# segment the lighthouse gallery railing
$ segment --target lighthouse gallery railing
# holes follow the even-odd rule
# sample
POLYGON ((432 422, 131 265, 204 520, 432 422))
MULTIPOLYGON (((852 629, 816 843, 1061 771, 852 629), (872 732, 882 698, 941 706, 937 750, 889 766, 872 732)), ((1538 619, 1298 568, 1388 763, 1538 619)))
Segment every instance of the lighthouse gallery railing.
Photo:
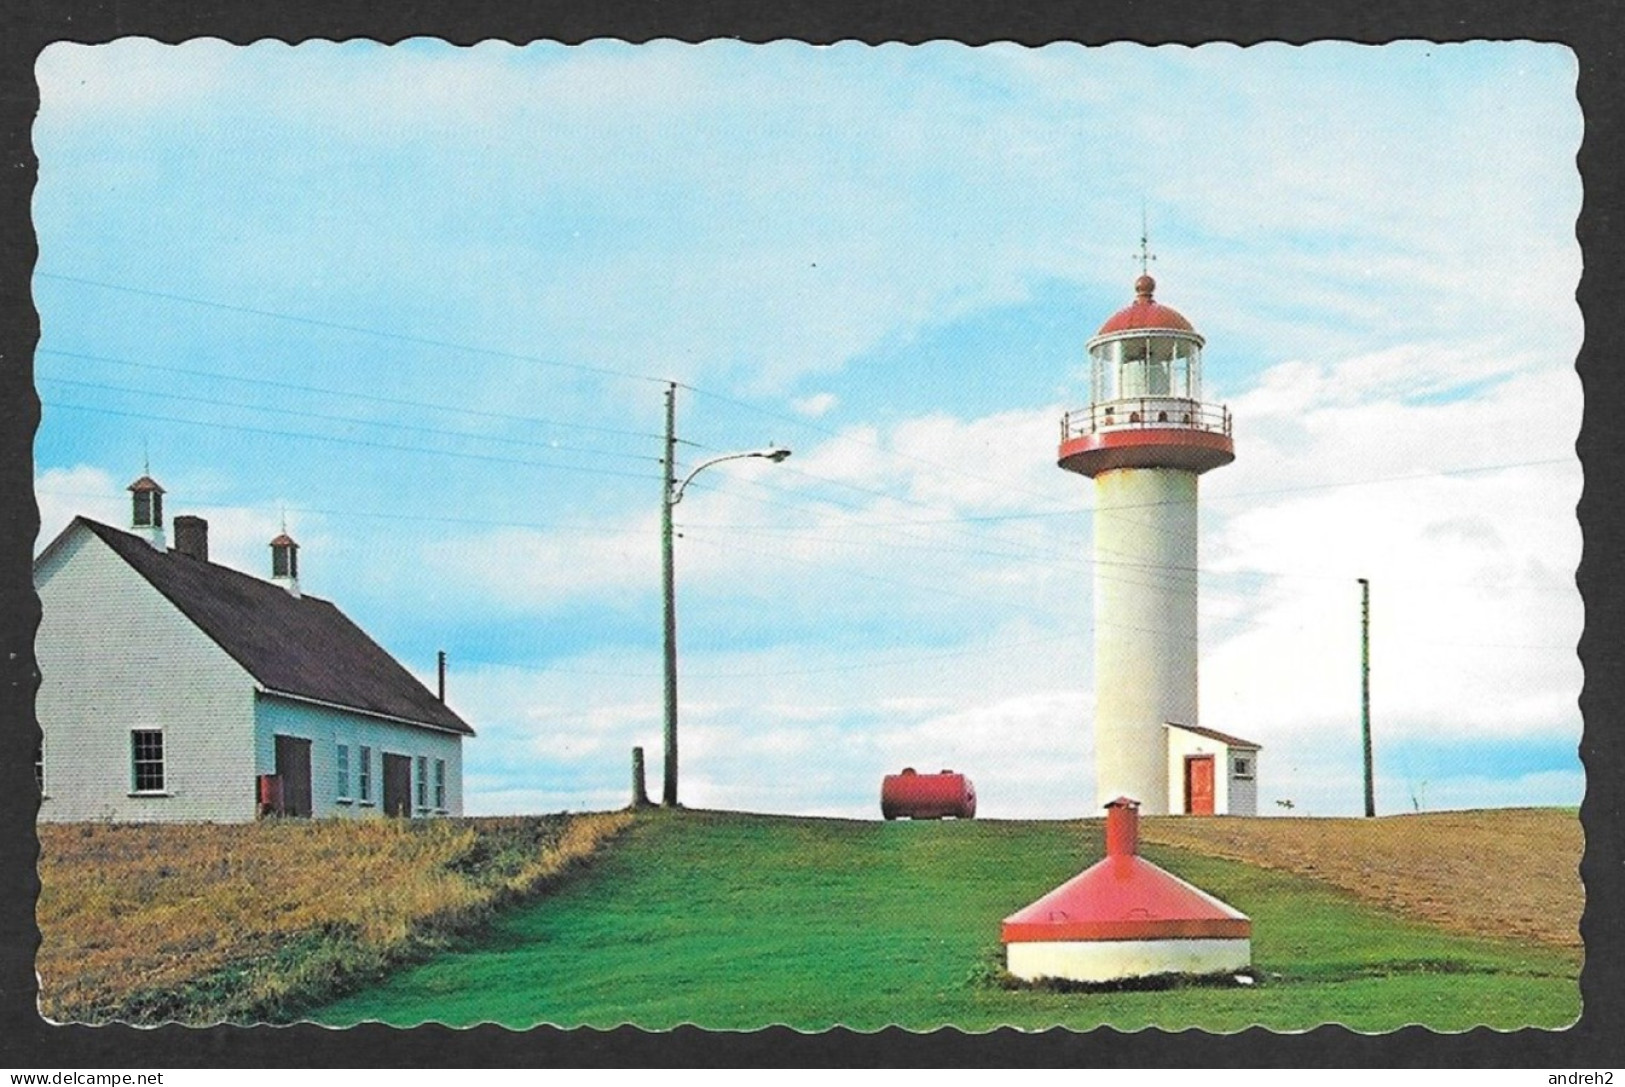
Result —
POLYGON ((1061 421, 1061 441, 1065 441, 1105 431, 1176 427, 1231 435, 1232 421, 1228 408, 1222 405, 1210 405, 1187 399, 1167 397, 1146 397, 1113 400, 1066 412, 1061 421))

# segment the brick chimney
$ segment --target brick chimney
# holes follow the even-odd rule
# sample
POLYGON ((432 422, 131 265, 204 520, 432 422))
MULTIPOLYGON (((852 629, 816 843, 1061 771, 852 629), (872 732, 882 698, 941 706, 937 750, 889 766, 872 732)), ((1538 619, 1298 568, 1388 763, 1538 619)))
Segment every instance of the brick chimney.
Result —
POLYGON ((173 518, 174 540, 174 551, 201 562, 207 562, 209 558, 208 547, 208 524, 205 519, 192 515, 180 515, 173 518))

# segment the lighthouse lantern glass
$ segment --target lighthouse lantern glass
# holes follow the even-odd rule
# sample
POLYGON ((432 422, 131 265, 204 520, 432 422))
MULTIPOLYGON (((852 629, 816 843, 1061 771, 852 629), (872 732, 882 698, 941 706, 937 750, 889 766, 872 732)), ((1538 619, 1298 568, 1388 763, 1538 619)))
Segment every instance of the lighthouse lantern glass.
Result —
POLYGON ((1169 397, 1200 400, 1200 347, 1194 340, 1168 335, 1142 335, 1096 343, 1092 350, 1093 399, 1095 403, 1147 397, 1169 397))

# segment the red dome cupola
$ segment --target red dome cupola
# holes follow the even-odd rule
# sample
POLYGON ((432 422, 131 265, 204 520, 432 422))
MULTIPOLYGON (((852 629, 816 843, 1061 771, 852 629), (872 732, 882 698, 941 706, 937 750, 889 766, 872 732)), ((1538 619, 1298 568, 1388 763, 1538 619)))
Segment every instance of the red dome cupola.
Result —
POLYGON ((1154 300, 1155 281, 1151 276, 1143 274, 1135 280, 1135 301, 1117 312, 1104 323, 1097 332, 1097 337, 1104 337, 1115 333, 1148 330, 1167 330, 1194 333, 1195 329, 1187 319, 1176 310, 1154 300))

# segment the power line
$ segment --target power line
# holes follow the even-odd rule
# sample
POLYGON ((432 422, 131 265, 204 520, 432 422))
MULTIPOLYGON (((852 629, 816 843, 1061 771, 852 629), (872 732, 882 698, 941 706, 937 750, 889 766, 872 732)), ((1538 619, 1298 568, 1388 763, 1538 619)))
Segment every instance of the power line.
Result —
MULTIPOLYGON (((83 277, 36 271, 36 277, 244 314, 481 355, 658 384, 667 384, 670 379, 607 367, 576 363, 416 336, 281 312, 219 302, 176 293, 136 287, 83 277)), ((820 432, 839 440, 865 445, 888 455, 909 460, 968 478, 1042 497, 1046 496, 1011 483, 982 476, 854 437, 808 421, 774 412, 742 400, 698 386, 680 382, 671 382, 695 394, 730 403, 756 413, 820 432)))
POLYGON ((977 481, 1047 499, 1053 497, 1015 484, 1007 480, 993 479, 895 449, 802 419, 769 410, 740 399, 695 386, 679 383, 683 387, 698 395, 726 402, 767 417, 823 433, 839 441, 849 442, 872 448, 886 455, 908 460, 977 481))
MULTIPOLYGON (((1242 498, 1259 497, 1306 491, 1370 485, 1381 483, 1414 481, 1511 469, 1565 464, 1578 465, 1577 459, 1571 456, 1437 470, 1430 472, 1289 486, 1202 496, 1201 503, 1222 502, 1242 498)), ((1035 520, 1062 517, 1089 517, 1098 512, 1093 506, 1079 506, 1056 510, 1045 510, 1003 514, 969 514, 955 517, 872 523, 875 528, 955 523, 976 523, 1035 520)), ((1152 508, 1164 506, 1194 504, 1187 500, 1174 499, 1152 502, 1115 504, 1111 511, 1152 508)), ((713 526, 731 528, 769 528, 773 526, 760 523, 732 523, 713 526)))
POLYGON ((400 452, 420 453, 424 454, 614 477, 657 480, 659 476, 551 462, 515 459, 475 453, 375 442, 329 435, 313 434, 124 411, 53 401, 41 400, 42 406, 57 410, 68 410, 162 422, 270 436, 296 438, 303 441, 315 441, 400 452))
MULTIPOLYGON (((564 522, 528 522, 446 516, 432 513, 401 513, 288 505, 278 503, 277 508, 286 512, 331 517, 463 525, 496 528, 516 528, 613 538, 634 537, 642 541, 649 531, 641 526, 620 527, 564 522)), ((37 487, 35 493, 55 497, 92 498, 110 501, 126 499, 126 495, 115 492, 72 491, 37 487)), ((261 505, 265 503, 247 503, 244 505, 261 505)))
POLYGON ((106 356, 41 347, 37 353, 155 371, 253 385, 284 390, 349 398, 367 402, 523 423, 562 427, 621 436, 659 440, 660 434, 541 417, 456 407, 428 402, 315 386, 144 362, 106 356))
POLYGON ((41 378, 44 383, 104 391, 118 392, 160 399, 235 408, 266 413, 362 426, 382 427, 394 430, 587 454, 597 456, 658 463, 658 458, 648 455, 631 454, 615 450, 608 450, 469 432, 418 426, 391 421, 304 411, 288 408, 149 390, 53 377, 41 378))
MULTIPOLYGON (((953 525, 953 521, 909 522, 872 522, 843 517, 841 527, 857 530, 869 536, 895 537, 908 542, 870 538, 852 539, 823 532, 811 533, 806 528, 769 523, 691 522, 687 526, 739 535, 791 540, 803 540, 836 546, 916 549, 940 554, 949 546, 953 555, 976 554, 1031 563, 1053 569, 1089 569, 1109 567, 1125 571, 1140 571, 1149 576, 1197 574, 1220 578, 1268 578, 1344 582, 1348 574, 1274 569, 1142 562, 1129 558, 1100 559, 1095 554, 1083 555, 1076 548, 1054 549, 1026 540, 989 537, 985 541, 1017 550, 995 550, 984 547, 965 547, 912 533, 895 533, 895 526, 920 524, 953 525)), ((1570 589, 1533 586, 1501 587, 1497 591, 1572 594, 1570 589)), ((1416 579, 1426 585, 1470 586, 1469 582, 1428 577, 1416 579)), ((767 502, 757 496, 736 495, 747 501, 767 502)), ((984 539, 959 533, 982 544, 984 539)), ((1152 582, 1135 582, 1152 587, 1152 582)), ((790 508, 789 503, 773 503, 790 508)))
POLYGON ((668 379, 611 368, 544 358, 525 354, 469 345, 298 315, 218 302, 179 294, 36 270, 35 277, 90 286, 147 297, 176 301, 218 310, 292 322, 397 341, 517 361, 605 376, 662 384, 668 379))
MULTIPOLYGON (((509 521, 414 513, 410 514, 315 507, 288 506, 289 512, 344 518, 356 518, 529 529, 611 538, 642 539, 649 531, 645 527, 509 521)), ((970 602, 1029 610, 1051 618, 1064 614, 1041 606, 952 591, 935 586, 830 565, 831 573, 963 599, 970 602)), ((1574 645, 1552 645, 1442 641, 1434 639, 1403 639, 1409 644, 1449 648, 1573 652, 1574 645)), ((702 536, 685 535, 697 542, 717 548, 813 566, 818 564, 789 557, 778 551, 735 546, 702 536)), ((1259 622, 1202 612, 1202 622, 1244 629, 1264 629, 1259 622)), ((115 492, 66 491, 43 488, 36 493, 65 497, 84 497, 112 500, 125 497, 115 492)), ((853 670, 867 665, 765 673, 718 673, 713 675, 737 677, 787 675, 853 670)), ((1103 562, 1097 560, 1091 565, 1122 566, 1129 570, 1156 574, 1154 564, 1103 562)), ((1099 574, 1112 582, 1155 587, 1151 583, 1120 573, 1099 574)), ((1074 636, 1069 634, 1004 646, 1039 644, 1074 636)), ((1128 624, 1105 624, 1114 628, 1163 633, 1128 624)), ((795 538, 827 543, 823 537, 802 535, 795 538)), ((934 656, 975 655, 975 649, 934 656)), ((583 675, 627 675, 631 673, 602 673, 574 672, 583 675)), ((925 656, 895 663, 907 663, 935 658, 925 656)), ((1016 557, 996 553, 992 557, 1016 557)))
MULTIPOLYGON (((572 363, 430 339, 279 312, 240 306, 171 293, 52 273, 38 272, 40 277, 229 311, 308 324, 480 354, 509 358, 612 376, 635 378, 650 381, 662 381, 649 375, 572 363)), ((655 437, 644 433, 551 420, 539 420, 521 416, 454 408, 394 398, 372 396, 335 390, 197 371, 50 349, 40 349, 46 353, 206 377, 252 383, 329 395, 345 396, 382 403, 528 422, 539 422, 641 437, 655 437)), ((698 395, 724 401, 765 416, 819 432, 838 440, 858 443, 885 453, 962 476, 1047 498, 1051 496, 995 480, 897 450, 799 418, 768 410, 748 402, 684 382, 681 386, 698 395)), ((1374 483, 1422 479, 1512 468, 1573 462, 1571 457, 1442 470, 1427 473, 1275 488, 1208 497, 1208 501, 1225 501, 1230 499, 1341 487, 1368 485, 1374 483)), ((935 524, 956 524, 956 531, 968 535, 968 525, 1075 515, 1080 512, 1087 516, 1092 512, 1086 508, 997 515, 968 515, 942 519, 881 523, 847 520, 870 531, 882 528, 935 524)), ((558 468, 602 475, 632 475, 605 470, 502 458, 336 438, 331 436, 309 435, 244 427, 236 427, 247 432, 278 433, 286 436, 408 452, 422 452, 499 462, 558 468)), ((473 435, 463 432, 399 425, 398 429, 532 446, 640 460, 645 458, 632 454, 553 444, 488 436, 473 435)), ((125 389, 120 390, 175 399, 237 407, 254 410, 365 425, 393 425, 351 418, 237 403, 125 389)), ((942 509, 906 495, 900 495, 839 480, 833 480, 792 468, 797 474, 826 484, 930 509, 942 509)), ((1018 541, 1005 540, 1006 545, 1026 548, 1031 555, 1061 555, 1058 551, 1018 541)), ((123 415, 131 414, 79 405, 55 404, 51 406, 84 411, 98 411, 104 414, 123 415)), ((786 494, 798 493, 758 480, 745 480, 748 484, 786 494)), ((1263 571, 1253 571, 1263 576, 1328 577, 1332 576, 1263 571)), ((822 503, 861 511, 861 507, 850 503, 841 503, 827 496, 816 500, 822 503)), ((1141 503, 1114 507, 1112 512, 1161 505, 1167 503, 1141 503)), ((196 420, 168 420, 177 422, 231 429, 230 424, 206 423, 196 420)), ((739 495, 748 500, 792 508, 804 508, 785 503, 772 503, 757 496, 739 495)), ((698 443, 684 442, 701 449, 709 448, 698 443)), ((1154 575, 1155 570, 1151 564, 1142 564, 1154 575)), ((1246 571, 1219 571, 1224 574, 1246 573, 1246 571)), ((921 539, 908 533, 909 538, 921 539)), ((47 379, 65 381, 69 379, 47 379)))
MULTIPOLYGON (((715 679, 771 678, 851 672, 878 669, 888 669, 940 660, 989 655, 1037 645, 1071 640, 1080 636, 1082 631, 1071 631, 1058 635, 1015 642, 988 644, 969 649, 899 658, 873 658, 850 664, 798 669, 728 672, 684 672, 684 680, 715 679)), ((658 678, 661 673, 614 672, 562 669, 544 665, 540 670, 544 673, 619 678, 658 678)), ((501 667, 513 667, 503 662, 472 661, 465 663, 483 664, 501 667)))
MULTIPOLYGON (((988 604, 1028 611, 1053 618, 1060 614, 1050 607, 963 593, 935 585, 926 586, 921 583, 892 578, 842 566, 833 571, 843 575, 879 583, 924 590, 937 596, 955 597, 973 603, 988 604)), ((765 552, 735 546, 704 537, 694 538, 685 533, 685 539, 693 538, 698 542, 715 548, 760 556, 768 555, 776 559, 806 566, 817 565, 806 560, 794 558, 778 552, 765 552)), ((1131 624, 1101 622, 1097 616, 1095 625, 1167 636, 1177 636, 1193 642, 1198 640, 1197 636, 1181 635, 1171 630, 1147 628, 1131 624)), ((1245 620, 1210 616, 1209 621, 1250 629, 1258 625, 1245 620)), ((1108 580, 1137 585, 1145 583, 1117 576, 1108 576, 1108 580)))
MULTIPOLYGON (((190 296, 57 273, 35 271, 37 277, 241 313, 476 354, 665 385, 669 379, 644 374, 462 344, 274 311, 217 302, 190 296)), ((837 440, 863 445, 888 455, 901 458, 967 478, 1050 500, 1050 495, 900 451, 804 419, 776 412, 737 398, 688 383, 674 383, 695 394, 728 403, 763 416, 822 433, 837 440)), ((1511 468, 1574 462, 1571 456, 1399 476, 1303 485, 1210 496, 1205 501, 1226 501, 1239 498, 1465 474, 1511 468)), ((1005 520, 1076 515, 1077 510, 1059 510, 1019 514, 987 515, 976 520, 1005 520)), ((827 479, 836 485, 854 486, 827 479)), ((1165 503, 1143 503, 1148 506, 1165 503)))

